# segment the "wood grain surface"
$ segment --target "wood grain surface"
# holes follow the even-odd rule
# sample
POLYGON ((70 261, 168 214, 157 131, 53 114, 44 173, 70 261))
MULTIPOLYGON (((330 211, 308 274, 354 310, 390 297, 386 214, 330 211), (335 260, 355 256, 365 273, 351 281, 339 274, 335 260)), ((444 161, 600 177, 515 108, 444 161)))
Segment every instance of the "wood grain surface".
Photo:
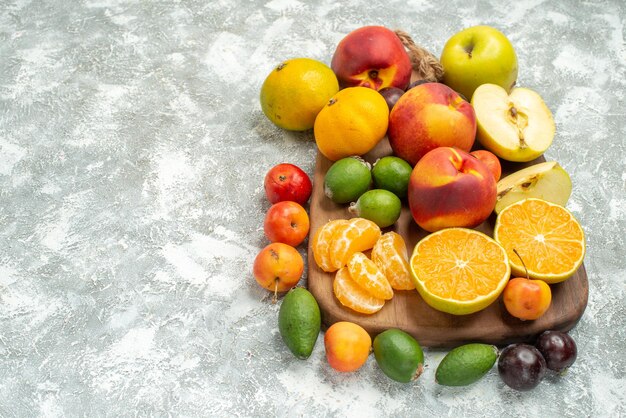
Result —
MULTIPOLYGON (((406 291, 395 291, 394 297, 378 312, 372 315, 362 315, 342 306, 333 294, 332 285, 335 273, 326 273, 316 266, 310 246, 308 252, 308 287, 317 300, 321 310, 323 323, 327 326, 339 321, 351 321, 364 327, 373 337, 386 329, 399 328, 413 335, 421 345, 429 347, 451 347, 470 342, 482 342, 502 345, 514 342, 531 342, 538 334, 547 329, 567 331, 577 323, 586 308, 588 296, 588 280, 583 264, 572 278, 552 286, 552 305, 542 317, 533 321, 522 321, 509 315, 504 306, 501 297, 486 309, 470 315, 457 316, 437 311, 426 304, 416 290, 406 291)), ((346 206, 335 204, 324 195, 323 187, 324 177, 332 162, 318 153, 314 177, 313 191, 310 203, 310 242, 315 231, 330 219, 351 218, 346 206)), ((427 234, 413 220, 405 201, 401 216, 397 223, 382 232, 395 231, 402 235, 406 241, 409 257, 415 244, 427 234)), ((392 154, 389 144, 386 138, 378 146, 364 157, 370 163, 383 156, 392 154)), ((503 176, 519 169, 545 160, 541 157, 529 163, 503 163, 503 176)), ((494 214, 476 229, 492 236, 495 218, 494 214)))

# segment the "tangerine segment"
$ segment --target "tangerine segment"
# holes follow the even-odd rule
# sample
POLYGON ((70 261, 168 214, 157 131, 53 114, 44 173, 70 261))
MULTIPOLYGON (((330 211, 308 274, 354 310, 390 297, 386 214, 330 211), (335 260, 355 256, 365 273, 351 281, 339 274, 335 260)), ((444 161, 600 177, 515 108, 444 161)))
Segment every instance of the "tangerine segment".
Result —
POLYGON ((333 284, 333 292, 342 305, 357 312, 365 314, 372 314, 378 312, 384 306, 385 300, 377 298, 371 295, 363 289, 351 278, 346 266, 337 271, 333 284))
POLYGON ((337 270, 347 264, 348 260, 354 253, 368 250, 372 248, 381 235, 380 227, 372 221, 362 218, 356 218, 349 219, 347 224, 338 227, 331 241, 329 250, 331 265, 337 270))
POLYGON ((422 239, 414 248, 410 261, 411 272, 416 288, 427 304, 438 310, 458 315, 469 314, 484 309, 497 299, 509 280, 511 271, 507 254, 503 247, 493 239, 482 233, 471 229, 461 228, 447 228, 431 234, 422 239))
POLYGON ((373 296, 381 299, 388 300, 393 297, 393 290, 391 286, 383 273, 371 259, 367 258, 362 252, 357 252, 352 255, 347 264, 347 266, 350 276, 354 282, 362 288, 368 293, 373 296))
POLYGON ((344 219, 336 219, 328 222, 318 229, 314 235, 312 241, 311 246, 316 263, 324 272, 333 272, 338 269, 334 268, 331 263, 329 251, 330 246, 334 234, 340 226, 348 223, 348 221, 344 219))
POLYGON ((561 206, 540 199, 530 198, 515 203, 506 208, 498 215, 494 230, 494 238, 504 247, 508 254, 512 271, 519 276, 526 276, 524 266, 512 249, 516 249, 528 269, 528 274, 531 278, 544 280, 548 283, 557 283, 565 280, 573 275, 583 262, 586 250, 584 231, 579 223, 569 211, 561 206))
POLYGON ((372 261, 382 270, 389 282, 392 288, 396 290, 411 290, 416 288, 411 278, 408 256, 405 242, 401 235, 393 231, 391 231, 382 235, 373 247, 371 254, 372 261))

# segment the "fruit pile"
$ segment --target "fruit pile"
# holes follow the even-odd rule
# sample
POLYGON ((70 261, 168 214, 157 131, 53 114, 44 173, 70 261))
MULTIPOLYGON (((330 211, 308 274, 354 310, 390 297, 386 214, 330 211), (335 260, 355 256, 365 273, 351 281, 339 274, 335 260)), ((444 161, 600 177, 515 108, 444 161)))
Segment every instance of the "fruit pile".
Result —
MULTIPOLYGON (((263 82, 260 99, 263 112, 278 127, 296 131, 313 130, 317 150, 331 165, 324 176, 324 196, 338 209, 346 206, 351 219, 331 219, 310 233, 311 263, 333 279, 333 296, 346 309, 373 316, 393 298, 395 291, 416 291, 431 308, 453 315, 466 315, 485 309, 500 298, 510 315, 521 320, 536 320, 549 309, 552 297, 550 285, 569 279, 579 268, 586 254, 583 227, 565 207, 572 190, 569 174, 553 160, 518 169, 502 178, 502 161, 512 168, 539 158, 552 144, 556 130, 552 114, 540 95, 531 89, 515 86, 519 67, 514 49, 505 35, 489 26, 477 26, 460 31, 446 42, 439 60, 414 44, 408 35, 379 26, 367 26, 349 33, 338 45, 329 66, 308 58, 289 59, 276 67, 263 82), (403 205, 408 206, 412 219, 426 234, 409 253, 403 236, 391 230, 400 217, 403 205), (388 138, 391 153, 370 164, 367 154, 388 138), (492 237, 475 229, 496 212, 496 221, 492 237)), ((254 264, 254 277, 260 285, 277 294, 293 288, 303 273, 303 260, 296 249, 309 233, 309 217, 304 207, 312 191, 310 178, 298 167, 285 163, 270 169, 265 179, 266 197, 273 204, 266 215, 264 231, 271 243, 259 253, 254 264)), ((523 391, 537 385, 548 368, 560 371, 572 364, 576 356, 575 344, 567 334, 547 330, 533 346, 522 344, 511 345, 499 353, 494 346, 470 343, 450 351, 437 368, 437 382, 446 385, 468 385, 487 373, 499 358, 498 369, 505 384, 523 391)), ((320 310, 314 297, 306 289, 296 288, 286 294, 279 312, 279 329, 287 346, 300 359, 309 357, 320 330, 320 310)), ((391 379, 407 382, 420 375, 424 362, 419 342, 400 329, 389 329, 374 338, 373 349, 378 365, 391 379)), ((323 340, 329 364, 338 371, 353 371, 364 365, 373 342, 361 325, 339 321, 327 329, 323 340)))

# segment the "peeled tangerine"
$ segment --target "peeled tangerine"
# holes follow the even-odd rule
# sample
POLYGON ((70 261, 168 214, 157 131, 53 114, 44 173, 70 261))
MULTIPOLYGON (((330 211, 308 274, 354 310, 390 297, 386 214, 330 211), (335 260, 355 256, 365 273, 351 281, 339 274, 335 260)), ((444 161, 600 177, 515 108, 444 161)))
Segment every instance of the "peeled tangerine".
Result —
POLYGON ((384 305, 385 301, 393 298, 393 290, 391 286, 383 273, 374 262, 369 259, 361 252, 357 252, 352 255, 348 262, 346 267, 341 268, 336 274, 333 284, 333 292, 342 305, 357 312, 365 314, 372 314, 379 311, 384 305))
POLYGON ((408 254, 405 242, 401 235, 395 232, 391 231, 382 235, 378 240, 372 249, 371 256, 372 261, 381 269, 388 280, 392 288, 396 290, 411 290, 416 288, 411 278, 410 267, 408 261, 408 254))
POLYGON ((333 235, 328 250, 331 266, 335 271, 346 265, 349 259, 354 253, 364 251, 372 248, 380 236, 381 232, 380 227, 373 222, 363 218, 352 218, 345 224, 339 226, 333 235))

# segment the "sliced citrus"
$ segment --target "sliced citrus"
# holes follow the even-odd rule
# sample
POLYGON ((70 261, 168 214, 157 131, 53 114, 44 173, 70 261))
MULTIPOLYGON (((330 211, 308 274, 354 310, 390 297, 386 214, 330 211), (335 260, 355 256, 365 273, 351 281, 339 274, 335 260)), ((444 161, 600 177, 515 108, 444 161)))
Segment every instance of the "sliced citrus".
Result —
POLYGON ((371 256, 372 261, 382 270, 389 282, 392 288, 398 290, 411 290, 416 288, 412 280, 408 260, 408 256, 405 242, 401 235, 395 232, 391 231, 382 235, 378 240, 372 249, 371 256))
POLYGON ((336 270, 346 265, 349 258, 356 252, 361 252, 371 249, 381 235, 380 227, 373 222, 363 218, 353 218, 348 220, 348 223, 338 227, 331 241, 329 251, 331 264, 336 270))
POLYGON ((352 255, 348 261, 347 266, 350 276, 357 284, 371 295, 378 298, 388 300, 393 297, 393 290, 391 286, 383 273, 374 262, 361 252, 357 252, 352 255))
POLYGON ((329 251, 333 236, 341 224, 342 225, 349 223, 344 219, 336 219, 328 222, 318 229, 314 235, 312 241, 311 246, 316 263, 324 272, 333 272, 338 269, 332 266, 329 251))
POLYGON ((336 297, 342 305, 359 313, 370 314, 377 312, 384 306, 385 300, 374 297, 362 288, 351 278, 346 266, 337 271, 333 284, 333 290, 336 297))
POLYGON ((414 248, 410 261, 412 277, 418 291, 427 304, 441 311, 458 315, 468 314, 482 310, 494 302, 503 290, 510 277, 509 259, 504 248, 493 239, 478 231, 464 228, 447 228, 431 234, 422 239, 414 248))
POLYGON ((580 224, 568 210, 559 205, 539 199, 531 198, 514 203, 502 210, 497 218, 494 230, 494 238, 504 247, 508 254, 512 271, 517 275, 525 276, 525 270, 519 258, 514 254, 513 249, 517 251, 528 269, 528 274, 531 278, 544 280, 548 283, 557 283, 565 280, 573 275, 583 262, 586 249, 584 232, 580 224))

